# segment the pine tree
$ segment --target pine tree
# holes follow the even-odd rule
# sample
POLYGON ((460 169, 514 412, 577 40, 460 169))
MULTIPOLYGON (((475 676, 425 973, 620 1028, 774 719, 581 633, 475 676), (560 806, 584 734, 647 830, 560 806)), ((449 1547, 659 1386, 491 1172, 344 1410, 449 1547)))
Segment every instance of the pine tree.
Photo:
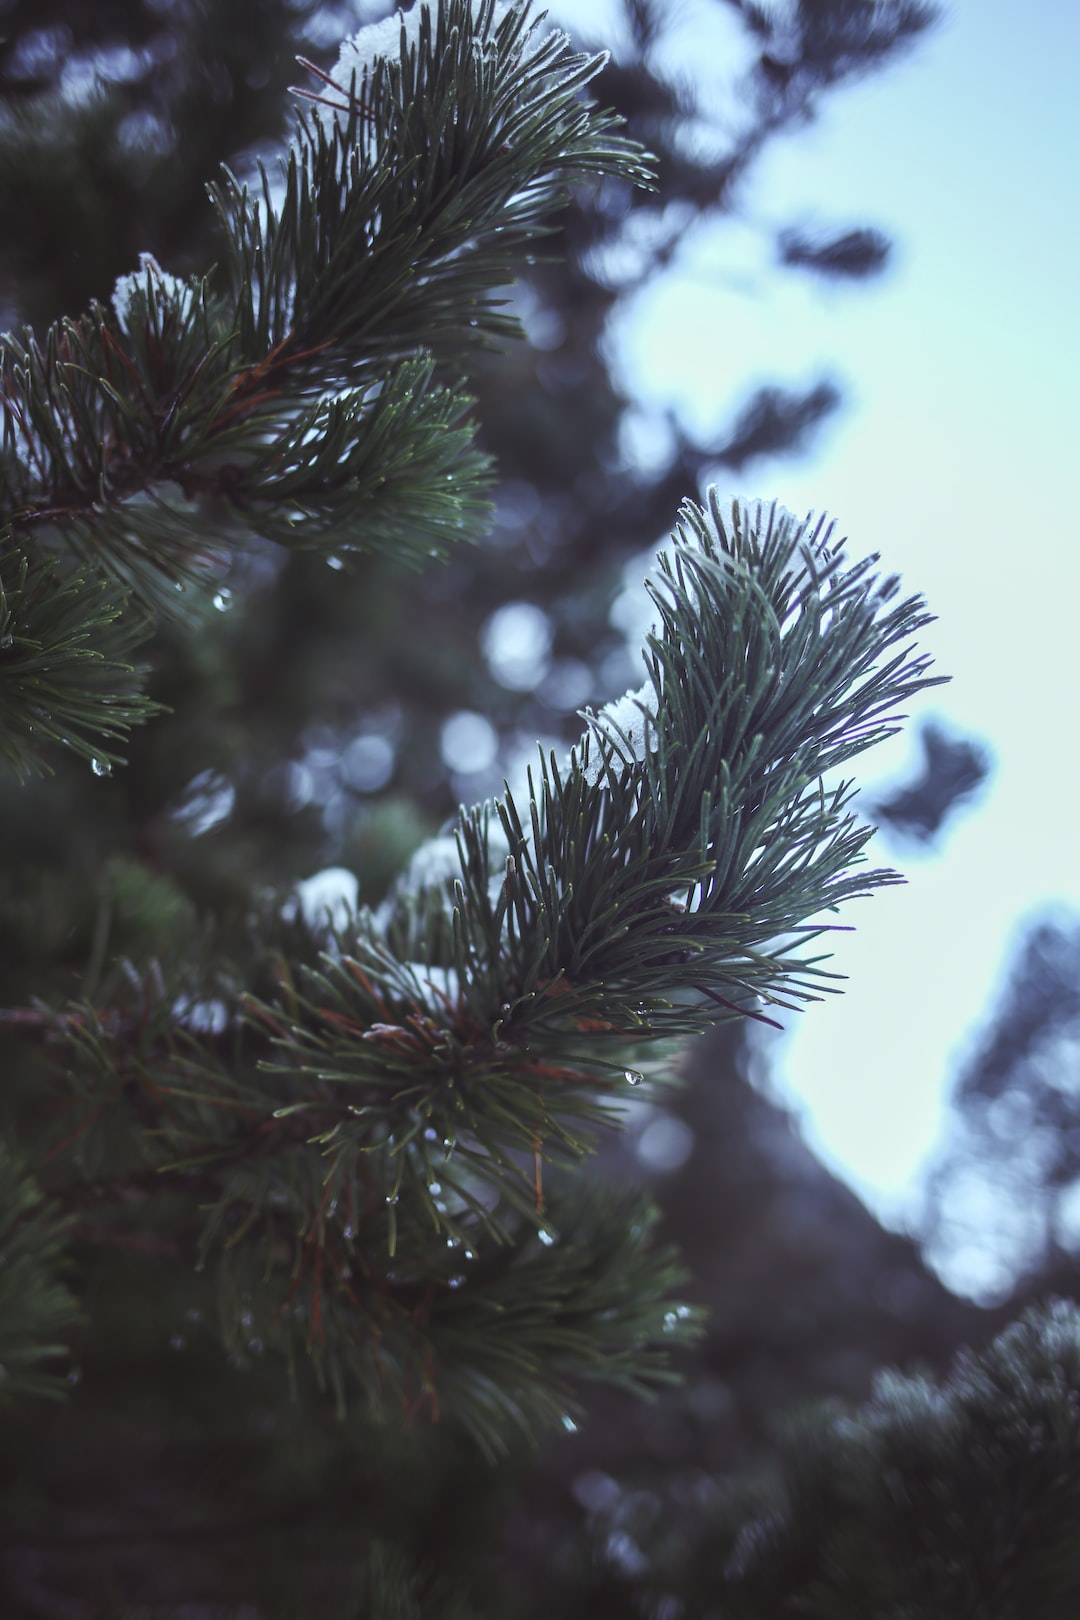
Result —
POLYGON ((955 1119, 928 1181, 924 1222, 931 1247, 946 1264, 959 1252, 964 1269, 982 1291, 1000 1297, 1037 1298, 1050 1283, 1058 1291, 1076 1291, 1075 1203, 1080 1143, 1077 1096, 1077 1039, 1080 1028, 1080 931, 1075 918, 1065 909, 1027 924, 993 1016, 958 1075, 954 1093, 955 1119))
MULTIPOLYGON (((586 716, 572 751, 541 751, 525 783, 473 807, 420 847, 378 908, 342 907, 318 891, 227 881, 189 893, 118 837, 90 916, 74 917, 34 879, 40 826, 6 898, 29 949, 11 955, 6 1006, 0 1356, 13 1406, 3 1487, 14 1534, 5 1570, 16 1606, 82 1602, 91 1615, 212 1601, 269 1614, 500 1612, 451 1577, 454 1533, 475 1546, 481 1530, 468 1500, 419 1575, 394 1531, 406 1502, 413 1522, 434 1431, 463 1483, 547 1430, 575 1423, 590 1383, 647 1394, 670 1378, 669 1354, 699 1331, 647 1198, 584 1171, 627 1086, 663 1082, 678 1043, 722 1022, 812 1000, 832 985, 819 945, 837 907, 896 879, 862 864, 869 831, 855 820, 846 762, 893 729, 898 707, 934 680, 912 642, 928 615, 870 560, 850 562, 828 521, 714 495, 679 512, 653 590, 657 618, 635 692, 586 716), (103 1503, 138 1528, 150 1486, 157 1498, 145 1545, 100 1558, 88 1592, 77 1551, 103 1503), (49 928, 72 942, 44 997, 33 967, 49 928), (213 1555, 215 1532, 233 1519, 259 1536, 259 1554, 213 1555), (160 1553, 164 1523, 185 1535, 183 1570, 160 1553), (159 1468, 152 1450, 166 1410, 173 1451, 159 1468)), ((370 553, 421 566, 481 532, 492 469, 473 441, 466 377, 477 349, 515 333, 497 297, 579 179, 648 184, 648 158, 580 94, 601 67, 517 8, 444 0, 347 40, 332 71, 316 70, 282 170, 253 191, 227 172, 212 191, 220 232, 215 272, 182 278, 148 257, 87 313, 4 342, 0 735, 32 818, 37 772, 51 770, 116 804, 124 755, 172 724, 147 684, 163 637, 212 648, 225 593, 285 551, 312 557, 330 582, 370 553)), ((179 820, 213 820, 217 755, 179 820)))

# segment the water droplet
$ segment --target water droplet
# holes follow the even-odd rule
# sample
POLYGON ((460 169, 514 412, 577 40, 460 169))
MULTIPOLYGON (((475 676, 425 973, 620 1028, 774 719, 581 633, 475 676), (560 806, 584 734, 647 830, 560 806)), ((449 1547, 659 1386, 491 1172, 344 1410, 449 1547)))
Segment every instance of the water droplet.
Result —
POLYGON ((396 1205, 398 1202, 400 1196, 396 1193, 385 1195, 385 1202, 389 1205, 396 1205))
POLYGON ((347 1241, 352 1239, 354 1236, 354 1230, 352 1226, 347 1224, 343 1229, 343 1236, 347 1241))
POLYGON ((434 1128, 429 1126, 424 1131, 424 1139, 430 1141, 434 1141, 438 1139, 438 1133, 434 1128))
POLYGON ((546 1247, 551 1247, 557 1242, 558 1234, 551 1228, 542 1227, 538 1229, 537 1235, 540 1243, 546 1247))
POLYGON ((464 1251, 464 1258, 470 1261, 476 1259, 476 1253, 470 1248, 466 1248, 464 1251))
POLYGON ((109 761, 94 757, 91 761, 91 768, 94 774, 100 778, 109 777, 112 773, 112 765, 109 761))
POLYGON ((629 1085, 634 1086, 640 1085, 644 1081, 644 1076, 640 1071, 629 1069, 624 1070, 624 1079, 629 1085))
POLYGON ((440 1183, 436 1181, 432 1181, 429 1185, 429 1191, 433 1196, 441 1193, 442 1187, 440 1183))
POLYGON ((466 1279, 464 1275, 455 1275, 448 1278, 448 1286, 455 1289, 460 1287, 465 1283, 466 1279))
POLYGON ((572 1433, 578 1432, 578 1425, 569 1414, 563 1414, 561 1419, 562 1425, 567 1432, 572 1433))
POLYGON ((344 562, 338 555, 331 555, 326 560, 328 567, 335 571, 341 571, 344 567, 344 562))
POLYGON ((214 608, 218 611, 223 613, 228 611, 232 605, 232 591, 227 588, 223 588, 215 593, 212 600, 214 608))
POLYGON ((9 632, 0 637, 0 649, 9 649, 13 644, 14 639, 13 634, 9 632))

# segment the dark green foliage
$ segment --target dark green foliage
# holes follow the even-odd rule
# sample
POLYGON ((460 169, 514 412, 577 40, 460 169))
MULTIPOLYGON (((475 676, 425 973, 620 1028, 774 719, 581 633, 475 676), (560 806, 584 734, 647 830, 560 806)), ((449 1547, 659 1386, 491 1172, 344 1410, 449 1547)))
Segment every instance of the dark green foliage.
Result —
MULTIPOLYGON (((762 389, 728 435, 698 446, 674 430, 670 462, 652 477, 617 448, 625 410, 600 343, 620 288, 674 251, 689 206, 728 206, 766 138, 809 117, 822 90, 871 67, 926 26, 927 9, 902 0, 743 10, 757 45, 721 162, 691 155, 679 132, 688 101, 654 71, 662 8, 634 0, 626 65, 600 67, 509 14, 446 0, 347 83, 298 32, 312 102, 279 168, 258 169, 242 119, 197 175, 220 174, 203 226, 192 228, 187 160, 204 138, 175 141, 150 196, 121 195, 131 234, 69 257, 77 298, 43 277, 39 303, 88 313, 6 343, 4 465, 13 603, 22 568, 120 613, 80 644, 117 663, 151 614, 148 695, 168 712, 127 744, 130 765, 103 781, 57 749, 56 778, 0 790, 3 1122, 58 1216, 19 1209, 14 1244, 45 1234, 20 1310, 61 1277, 61 1237, 84 1318, 27 1326, 27 1346, 70 1341, 69 1404, 13 1403, 0 1449, 0 1610, 130 1620, 522 1620, 535 1614, 670 1620, 716 1611, 737 1524, 716 1495, 759 1460, 774 1413, 804 1386, 861 1398, 868 1366, 893 1360, 898 1326, 873 1265, 849 1265, 850 1198, 821 1237, 805 1187, 754 1221, 763 1167, 738 1111, 693 1136, 692 1289, 653 1201, 628 1183, 642 1168, 611 1130, 643 1096, 654 1124, 676 1117, 675 1040, 772 1003, 798 1006, 833 984, 822 951, 837 906, 895 878, 867 867, 846 761, 888 733, 929 676, 910 640, 927 620, 921 603, 834 547, 831 530, 766 503, 690 502, 655 582, 656 623, 637 671, 606 624, 613 564, 654 544, 707 471, 797 445, 837 404, 835 388, 762 389), (497 687, 477 655, 479 627, 515 596, 550 611, 554 658, 591 676, 573 697, 497 687), (605 1425, 618 1443, 645 1411, 656 1442, 616 1518, 567 1521, 536 1448, 572 1478, 605 1425), (461 709, 489 717, 500 736, 550 737, 526 785, 459 790, 439 756, 441 721, 461 709), (359 907, 329 928, 294 885, 330 864, 360 875, 359 907), (658 150, 659 200, 645 191, 642 150, 581 95, 591 81, 658 150), (737 1442, 705 1414, 730 1375, 725 1356, 746 1371, 737 1442), (530 1475, 526 1508, 550 1588, 516 1557, 510 1509, 530 1475), (616 248, 631 212, 650 210, 649 246, 620 284, 616 248), (375 789, 348 762, 370 740, 385 743, 393 774, 375 789), (700 1282, 727 1261, 704 1363, 700 1282), (680 1450, 699 1465, 693 1513, 680 1514, 680 1450), (849 1332, 870 1322, 854 1373, 835 1374, 849 1332), (539 312, 540 348, 502 346, 539 312), (591 710, 635 673, 638 695, 591 710), (874 1295, 850 1331, 847 1304, 874 1295)), ((272 5, 249 23, 261 36, 214 55, 211 35, 238 15, 229 5, 173 8, 178 58, 270 66, 275 93, 291 68, 287 19, 272 5)), ((11 171, 80 145, 97 166, 119 118, 107 92, 68 121, 53 102, 30 109, 11 171)), ((90 656, 70 691, 66 732, 97 759, 131 719, 139 681, 122 668, 91 714, 90 656)), ((118 0, 86 17, 50 0, 81 42, 159 27, 118 0)), ((928 1313, 951 1345, 964 1334, 934 1294, 901 1354, 922 1346, 928 1313)), ((705 1094, 717 1103, 743 1088, 702 1043, 705 1094)), ((12 705, 12 759, 28 759, 12 705)))
POLYGON ((59 743, 93 764, 98 774, 107 774, 121 758, 114 745, 161 708, 142 694, 146 670, 127 662, 127 654, 150 636, 145 617, 132 610, 126 591, 100 576, 64 575, 47 556, 34 560, 11 546, 0 560, 0 751, 18 776, 48 767, 39 750, 59 743))
POLYGON ((72 1222, 63 1220, 55 1206, 44 1201, 38 1186, 4 1141, 0 1139, 0 1406, 19 1396, 58 1398, 65 1393, 64 1370, 55 1368, 56 1361, 67 1362, 69 1341, 79 1321, 78 1306, 69 1286, 71 1267, 64 1254, 72 1222))
MULTIPOLYGON (((584 778, 545 765, 530 826, 509 796, 503 813, 510 858, 518 865, 490 922, 497 932, 506 916, 516 988, 533 989, 557 973, 565 974, 561 997, 589 999, 588 1015, 626 1033, 687 1034, 718 1015, 686 1006, 688 991, 699 990, 722 1005, 799 994, 805 961, 770 956, 768 943, 805 929, 809 917, 892 879, 889 873, 852 874, 869 833, 846 811, 851 784, 825 786, 824 777, 887 732, 893 706, 927 683, 926 661, 890 651, 927 620, 916 599, 883 613, 899 582, 877 582, 865 562, 844 573, 842 553, 830 553, 827 521, 799 524, 787 512, 738 504, 726 515, 714 495, 708 513, 688 505, 653 592, 663 629, 648 638, 648 684, 636 701, 650 743, 636 746, 613 718, 593 717, 581 754, 584 778), (543 946, 534 957, 533 907, 543 916, 543 946), (591 753, 605 793, 587 791, 591 753)), ((465 939, 463 952, 482 957, 484 947, 465 939)))
POLYGON ((376 1542, 367 1560, 363 1576, 360 1614, 380 1615, 380 1620, 477 1620, 478 1612, 464 1594, 451 1583, 427 1577, 416 1565, 416 1561, 390 1542, 376 1542))
MULTIPOLYGON (((646 178, 635 148, 578 97, 600 62, 568 55, 564 35, 536 42, 519 12, 474 39, 465 0, 457 0, 400 60, 378 59, 361 85, 345 86, 342 120, 301 125, 284 165, 284 196, 276 202, 266 172, 255 197, 230 174, 213 193, 223 228, 224 275, 190 283, 162 272, 152 258, 118 282, 112 306, 52 325, 44 339, 5 337, 1 359, 0 533, 15 569, 57 552, 117 581, 155 615, 176 616, 252 532, 328 556, 390 548, 399 559, 420 559, 480 530, 487 465, 460 420, 471 402, 454 369, 447 389, 431 384, 436 361, 455 365, 480 342, 518 330, 490 300, 574 180, 586 174, 646 178)), ((53 697, 61 716, 97 717, 70 694, 75 678, 63 665, 52 667, 53 697)), ((1 713, 9 756, 19 761, 26 734, 14 703, 1 713)), ((98 709, 121 706, 123 689, 100 696, 98 709)), ((129 705, 123 721, 147 717, 129 705)), ((60 720, 50 735, 68 740, 60 720)))
POLYGON ((741 1531, 719 1613, 729 1620, 772 1620, 798 1615, 810 1620, 1065 1620, 1080 1607, 1080 1316, 1074 1304, 1059 1301, 1027 1313, 980 1355, 963 1354, 941 1387, 926 1379, 882 1375, 872 1401, 853 1416, 811 1423, 792 1439, 776 1504, 741 1531))
POLYGON ((410 1407, 410 1388, 463 1421, 488 1452, 499 1449, 500 1421, 529 1431, 567 1406, 567 1371, 632 1388, 662 1377, 664 1334, 677 1341, 692 1318, 661 1302, 672 1278, 670 1257, 643 1247, 649 1215, 622 1213, 623 1240, 611 1247, 604 1203, 564 1214, 543 1187, 543 1159, 579 1160, 646 1047, 752 1009, 754 996, 783 1005, 812 997, 821 965, 797 951, 775 955, 770 942, 828 926, 807 919, 893 879, 889 872, 854 873, 868 834, 848 813, 849 783, 826 788, 823 778, 890 730, 896 704, 927 684, 926 663, 901 644, 926 621, 917 598, 889 607, 897 589, 830 546, 831 530, 762 505, 714 502, 707 513, 688 506, 655 592, 662 630, 648 640, 649 699, 640 698, 641 746, 609 709, 591 717, 579 760, 541 762, 540 785, 526 806, 512 796, 463 816, 458 849, 444 839, 420 851, 401 889, 378 914, 362 911, 315 965, 312 936, 266 910, 251 931, 260 944, 245 971, 207 939, 204 970, 185 964, 113 981, 52 1026, 70 1050, 64 1144, 78 1142, 80 1176, 127 1175, 151 1215, 154 1170, 166 1201, 187 1185, 194 1200, 181 1244, 221 1258, 221 1310, 231 1343, 249 1320, 264 1343, 308 1351, 342 1404, 353 1385, 367 1404, 410 1407))
POLYGON ((317 56, 325 32, 324 7, 309 0, 173 0, 166 6, 150 0, 11 0, 4 6, 0 51, 0 215, 17 224, 0 237, 0 296, 38 329, 105 296, 118 276, 130 270, 145 250, 178 272, 202 271, 218 251, 205 185, 223 159, 249 172, 253 153, 285 137, 290 121, 286 87, 295 75, 294 52, 317 56))

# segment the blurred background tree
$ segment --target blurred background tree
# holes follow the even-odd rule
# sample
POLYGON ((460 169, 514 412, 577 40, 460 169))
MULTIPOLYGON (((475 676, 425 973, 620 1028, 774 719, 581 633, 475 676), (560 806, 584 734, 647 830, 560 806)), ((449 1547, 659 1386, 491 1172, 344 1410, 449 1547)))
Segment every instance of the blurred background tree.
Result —
POLYGON ((1061 908, 1019 925, 1008 973, 985 1028, 977 1033, 953 1087, 954 1117, 927 1182, 925 1220, 929 1253, 946 1268, 963 1268, 973 1289, 989 1298, 1034 1297, 1049 1288, 1074 1297, 1080 1244, 1080 920, 1061 908))
MULTIPOLYGON (((57 757, 52 778, 0 785, 3 1006, 82 993, 109 962, 198 944, 202 916, 244 919, 254 894, 335 866, 355 872, 363 900, 377 902, 411 850, 457 807, 487 795, 542 740, 577 738, 576 708, 605 701, 639 679, 628 650, 635 582, 682 499, 771 455, 803 453, 841 402, 829 375, 799 392, 760 385, 715 440, 698 443, 673 421, 641 423, 617 384, 609 335, 615 314, 698 220, 738 217, 767 144, 804 126, 830 96, 923 40, 934 13, 916 0, 795 0, 777 8, 724 0, 739 66, 720 111, 703 65, 677 79, 660 65, 673 6, 624 0, 617 19, 619 51, 594 88, 660 160, 655 195, 610 183, 574 203, 554 248, 505 293, 528 339, 473 369, 484 440, 500 467, 495 522, 487 541, 418 576, 379 556, 328 569, 320 559, 254 546, 237 564, 196 633, 162 630, 152 647, 152 696, 172 711, 133 738, 127 767, 100 781, 80 762, 57 757)), ((283 1410, 258 1359, 223 1354, 193 1302, 185 1336, 162 1331, 176 1313, 175 1281, 148 1270, 136 1236, 101 1294, 71 1382, 93 1376, 97 1403, 11 1417, 0 1478, 9 1528, 0 1539, 4 1613, 61 1617, 357 1615, 397 1570, 415 1614, 704 1616, 731 1545, 721 1530, 733 1478, 766 1471, 781 1415, 806 1400, 863 1398, 881 1364, 945 1366, 958 1342, 983 1342, 1005 1317, 959 1302, 929 1273, 914 1243, 887 1232, 816 1163, 769 1089, 751 1040, 729 1028, 698 1048, 678 1094, 629 1107, 627 1135, 603 1149, 604 1169, 650 1181, 712 1317, 703 1349, 682 1359, 686 1385, 644 1412, 611 1395, 595 1402, 588 1428, 493 1477, 452 1435, 362 1433, 304 1402, 283 1410), (142 1311, 130 1319, 127 1267, 138 1274, 142 1311)), ((0 297, 8 326, 81 310, 149 251, 172 272, 205 267, 216 251, 205 186, 223 160, 243 179, 286 135, 297 53, 327 65, 345 33, 391 8, 284 0, 118 0, 106 5, 13 2, 0 8, 0 297)), ((994 1141, 1008 1141, 1005 1108, 1041 1108, 1058 1168, 1037 1165, 1037 1185, 1067 1186, 1061 1158, 1074 1134, 1059 1087, 1005 1079, 1000 1040, 968 1089, 994 1141)), ((793 274, 860 279, 886 266, 890 243, 878 228, 844 219, 828 230, 779 232, 775 259, 793 274)), ((927 779, 879 810, 900 825, 932 831, 979 778, 979 759, 927 733, 927 779)), ((1071 935, 1031 947, 1067 957, 1071 935)))

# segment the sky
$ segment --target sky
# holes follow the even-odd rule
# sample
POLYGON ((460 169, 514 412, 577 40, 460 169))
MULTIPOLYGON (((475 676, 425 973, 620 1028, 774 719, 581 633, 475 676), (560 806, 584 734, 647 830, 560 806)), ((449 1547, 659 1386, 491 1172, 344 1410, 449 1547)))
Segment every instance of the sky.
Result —
MULTIPOLYGON (((955 816, 933 854, 878 841, 873 860, 903 867, 908 883, 851 905, 833 964, 850 976, 844 993, 795 1016, 770 1051, 774 1077, 817 1152, 883 1217, 899 1225, 914 1207, 920 1175, 946 1131, 948 1087, 989 1016, 1027 922, 1051 908, 1080 908, 1080 860, 1077 855, 1076 650, 1080 563, 1072 480, 1080 366, 1080 106, 1074 75, 1080 52, 1080 8, 1059 0, 950 0, 941 23, 903 62, 829 98, 819 123, 773 145, 748 186, 743 220, 689 231, 670 272, 639 296, 610 336, 622 382, 643 407, 637 424, 643 444, 667 407, 700 433, 724 427, 757 382, 803 386, 828 373, 841 381, 847 403, 803 460, 757 464, 726 492, 775 498, 794 511, 828 510, 857 555, 871 551, 939 616, 922 641, 951 682, 913 707, 990 746, 995 769, 979 801, 955 816), (775 232, 789 224, 882 226, 896 243, 891 271, 865 285, 839 287, 773 268, 775 232)), ((913 729, 867 756, 858 773, 869 792, 915 773, 913 729)), ((726 39, 702 30, 723 8, 682 0, 683 33, 699 60, 722 59, 726 39)))

